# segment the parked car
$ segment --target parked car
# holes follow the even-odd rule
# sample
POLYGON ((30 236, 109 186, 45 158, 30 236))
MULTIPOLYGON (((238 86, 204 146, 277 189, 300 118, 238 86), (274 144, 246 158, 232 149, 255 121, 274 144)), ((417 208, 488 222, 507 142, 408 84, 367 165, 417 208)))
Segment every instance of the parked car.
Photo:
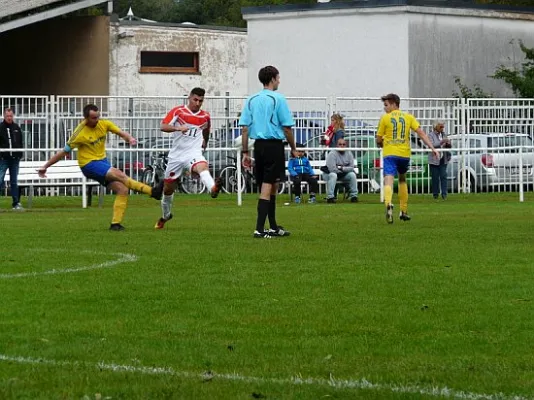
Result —
POLYGON ((533 184, 534 151, 532 138, 525 134, 513 134, 484 134, 450 135, 452 149, 448 173, 449 188, 453 191, 471 192, 476 191, 484 191, 503 186, 517 186, 520 181, 520 168, 522 168, 524 184, 533 184), (521 156, 518 146, 524 146, 521 156))
MULTIPOLYGON (((382 167, 380 161, 380 151, 376 144, 376 135, 353 134, 349 134, 344 137, 348 143, 348 147, 361 149, 353 152, 359 171, 358 178, 368 179, 370 191, 379 191, 380 174, 382 173, 382 167)), ((407 181, 412 193, 419 193, 428 191, 430 187, 430 173, 426 153, 414 152, 411 157, 410 167, 407 173, 407 181)), ((324 150, 312 150, 306 151, 310 160, 326 160, 326 155, 331 150, 325 147, 324 150)), ((306 142, 306 147, 324 147, 319 144, 322 136, 317 136, 306 142)), ((413 149, 421 149, 426 147, 419 142, 417 137, 412 134, 411 141, 411 145, 413 149)))

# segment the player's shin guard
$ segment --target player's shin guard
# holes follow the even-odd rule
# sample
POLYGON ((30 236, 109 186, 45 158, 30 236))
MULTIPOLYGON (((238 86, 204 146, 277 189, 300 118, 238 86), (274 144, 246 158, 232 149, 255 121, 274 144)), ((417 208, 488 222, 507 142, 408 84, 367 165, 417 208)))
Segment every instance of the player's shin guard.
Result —
POLYGON ((143 193, 149 195, 151 195, 152 191, 151 187, 140 182, 134 180, 130 178, 127 179, 126 185, 128 188, 133 190, 137 192, 143 193))
POLYGON ((114 202, 113 207, 113 213, 112 224, 119 224, 122 222, 127 205, 128 201, 128 196, 126 195, 117 195, 114 202))
POLYGON ((172 195, 163 195, 161 202, 162 212, 162 217, 165 219, 169 219, 172 210, 172 206, 174 194, 170 194, 172 195))
POLYGON ((199 174, 202 181, 205 185, 208 190, 208 192, 211 192, 212 189, 215 184, 214 180, 209 171, 205 170, 206 171, 203 171, 199 174))
POLYGON ((384 199, 386 207, 390 204, 392 204, 393 190, 392 186, 386 185, 384 185, 384 199))
POLYGON ((399 182, 398 191, 399 192, 400 210, 402 212, 407 213, 408 203, 408 187, 406 182, 399 182))

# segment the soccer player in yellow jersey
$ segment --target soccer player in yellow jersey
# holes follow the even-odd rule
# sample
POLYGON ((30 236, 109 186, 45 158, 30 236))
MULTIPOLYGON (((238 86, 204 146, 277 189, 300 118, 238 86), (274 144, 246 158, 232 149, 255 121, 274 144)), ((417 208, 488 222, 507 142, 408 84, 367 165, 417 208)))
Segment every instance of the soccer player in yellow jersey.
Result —
POLYGON ((408 198, 408 189, 406 181, 406 173, 408 169, 411 155, 410 136, 412 130, 415 131, 420 138, 432 151, 439 159, 439 154, 435 149, 426 134, 420 127, 419 123, 413 115, 403 112, 399 110, 400 102, 399 96, 395 94, 389 94, 380 98, 383 102, 386 114, 381 117, 378 128, 377 137, 377 143, 379 147, 383 147, 384 173, 384 191, 386 211, 386 219, 389 224, 393 223, 393 206, 392 202, 394 178, 398 174, 399 183, 398 188, 400 204, 400 219, 407 222, 412 218, 407 214, 408 198))
POLYGON ((131 145, 135 145, 137 140, 110 121, 100 119, 98 107, 92 104, 87 104, 83 110, 84 120, 77 126, 64 148, 49 159, 44 166, 37 170, 41 177, 46 177, 46 170, 63 158, 75 148, 78 148, 78 163, 83 173, 87 178, 95 180, 117 193, 113 208, 113 216, 110 230, 121 231, 125 229, 121 224, 127 205, 129 189, 146 194, 156 199, 161 200, 163 188, 163 183, 153 188, 130 178, 123 172, 111 166, 106 157, 105 144, 108 132, 114 133, 131 145))

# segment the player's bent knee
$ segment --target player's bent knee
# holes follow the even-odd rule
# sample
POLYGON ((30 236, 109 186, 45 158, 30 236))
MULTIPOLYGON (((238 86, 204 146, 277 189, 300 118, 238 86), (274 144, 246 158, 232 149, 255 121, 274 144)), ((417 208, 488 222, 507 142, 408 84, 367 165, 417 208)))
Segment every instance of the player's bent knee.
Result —
POLYGON ((129 191, 128 187, 125 186, 125 185, 118 181, 113 181, 115 182, 111 182, 108 186, 108 188, 112 190, 118 195, 128 195, 129 191))
POLYGON ((200 173, 208 170, 208 166, 207 162, 198 162, 200 163, 196 164, 192 170, 194 172, 200 174, 200 173))

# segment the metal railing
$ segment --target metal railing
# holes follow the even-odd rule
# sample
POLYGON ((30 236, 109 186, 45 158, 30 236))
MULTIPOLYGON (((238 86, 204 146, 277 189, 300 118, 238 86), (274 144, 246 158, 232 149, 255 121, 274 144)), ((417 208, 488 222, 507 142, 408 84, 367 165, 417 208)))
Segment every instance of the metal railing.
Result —
MULTIPOLYGON (((426 132, 430 131, 434 120, 445 121, 445 132, 456 136, 456 150, 448 150, 451 157, 450 170, 470 174, 461 179, 453 178, 458 173, 451 173, 451 188, 455 191, 512 191, 518 188, 519 167, 510 152, 515 151, 515 158, 521 153, 523 180, 529 190, 532 186, 531 147, 534 133, 534 99, 495 99, 410 98, 401 100, 401 109, 414 114, 426 132), (527 141, 519 146, 500 146, 498 136, 521 137, 527 141), (490 147, 488 139, 479 144, 480 137, 493 139, 490 147)), ((171 146, 170 137, 159 130, 161 120, 173 107, 187 103, 186 96, 176 97, 76 96, 1 96, 0 101, 2 108, 13 108, 17 122, 23 130, 26 149, 25 160, 45 161, 58 149, 62 148, 76 126, 83 118, 82 112, 84 104, 93 103, 100 108, 102 117, 111 120, 138 139, 139 145, 133 149, 126 145, 115 135, 109 135, 107 140, 108 156, 112 164, 134 178, 140 179, 144 170, 158 151, 168 151, 171 146)), ((374 138, 379 119, 383 113, 383 107, 379 97, 289 97, 288 102, 295 119, 294 133, 297 143, 301 143, 311 152, 325 153, 325 149, 319 146, 320 138, 329 124, 331 113, 336 112, 343 114, 349 144, 362 164, 361 170, 368 174, 377 174, 380 169, 380 150, 374 147, 374 138), (360 138, 367 138, 371 144, 362 145, 360 138)), ((232 95, 205 97, 203 108, 211 113, 212 135, 206 157, 210 163, 210 169, 215 176, 234 161, 229 158, 238 155, 233 141, 241 134, 238 119, 246 98, 232 95)), ((424 152, 416 147, 413 151, 410 187, 411 193, 431 193, 431 184, 424 152)))

